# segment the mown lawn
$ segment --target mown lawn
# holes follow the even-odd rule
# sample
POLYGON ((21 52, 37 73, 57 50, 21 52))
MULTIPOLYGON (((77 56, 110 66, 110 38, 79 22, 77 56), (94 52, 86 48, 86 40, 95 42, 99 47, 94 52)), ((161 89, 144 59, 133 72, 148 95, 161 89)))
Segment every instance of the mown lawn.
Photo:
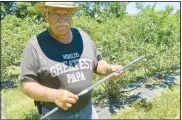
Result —
POLYGON ((131 107, 129 107, 118 112, 118 114, 112 116, 112 119, 180 119, 180 86, 175 86, 162 93, 162 95, 158 97, 153 99, 152 101, 148 102, 145 103, 145 105, 140 103, 133 104, 133 106, 131 107))
MULTIPOLYGON (((112 119, 119 119, 117 118, 126 119, 179 119, 180 117, 180 88, 179 86, 175 86, 170 89, 169 89, 161 95, 161 96, 154 99, 150 102, 149 101, 146 105, 151 106, 149 107, 143 106, 139 104, 133 104, 133 107, 127 108, 123 110, 122 110, 117 114, 112 116, 112 119), (146 108, 150 108, 147 112, 147 109, 146 108)), ((22 93, 19 87, 18 88, 4 89, 1 91, 3 96, 4 96, 7 113, 8 115, 8 119, 37 119, 39 116, 38 112, 36 108, 33 103, 33 100, 26 96, 22 93)))

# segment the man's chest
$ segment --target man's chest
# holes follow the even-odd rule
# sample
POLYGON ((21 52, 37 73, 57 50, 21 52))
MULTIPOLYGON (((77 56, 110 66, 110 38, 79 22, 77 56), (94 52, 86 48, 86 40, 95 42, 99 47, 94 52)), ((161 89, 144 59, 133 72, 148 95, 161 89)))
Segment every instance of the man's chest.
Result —
POLYGON ((51 84, 55 83, 53 81, 57 81, 58 82, 55 82, 60 84, 60 86, 67 87, 67 89, 74 89, 73 86, 73 85, 82 86, 80 85, 88 86, 93 83, 92 82, 93 76, 93 72, 95 65, 94 61, 95 57, 94 51, 91 45, 85 45, 81 51, 80 52, 80 47, 79 49, 69 50, 71 52, 64 52, 60 50, 59 52, 57 51, 56 53, 58 54, 53 53, 54 55, 51 60, 51 58, 42 53, 39 54, 40 67, 39 72, 40 79, 43 83, 45 82, 51 84))

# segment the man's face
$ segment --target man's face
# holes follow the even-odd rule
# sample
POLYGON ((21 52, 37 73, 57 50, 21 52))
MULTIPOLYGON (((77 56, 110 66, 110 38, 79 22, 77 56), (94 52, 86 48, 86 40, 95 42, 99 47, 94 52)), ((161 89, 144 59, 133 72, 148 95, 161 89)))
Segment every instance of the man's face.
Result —
POLYGON ((72 23, 72 13, 67 9, 57 8, 51 7, 47 7, 45 10, 45 16, 48 23, 53 33, 57 35, 62 35, 68 33, 72 23))

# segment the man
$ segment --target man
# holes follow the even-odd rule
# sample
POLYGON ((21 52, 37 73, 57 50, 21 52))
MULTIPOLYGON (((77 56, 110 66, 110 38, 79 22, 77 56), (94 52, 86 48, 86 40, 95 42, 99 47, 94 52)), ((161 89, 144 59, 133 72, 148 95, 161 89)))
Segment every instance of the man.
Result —
MULTIPOLYGON (((114 71, 118 68, 122 67, 118 65, 110 65, 105 61, 101 59, 101 54, 97 49, 93 42, 87 34, 83 31, 75 28, 71 28, 72 22, 72 14, 78 11, 82 8, 78 6, 73 6, 72 2, 47 2, 41 3, 35 5, 36 10, 44 14, 46 20, 49 25, 49 28, 38 35, 29 40, 23 51, 21 66, 21 73, 20 78, 22 91, 28 96, 32 98, 37 101, 41 101, 42 107, 42 115, 44 115, 57 106, 61 109, 48 117, 50 119, 97 119, 98 116, 92 104, 91 99, 91 91, 79 97, 76 95, 80 92, 91 85, 93 80, 93 72, 98 73, 96 74, 106 75, 114 71)), ((115 75, 111 79, 116 79, 121 76, 122 72, 115 75)))

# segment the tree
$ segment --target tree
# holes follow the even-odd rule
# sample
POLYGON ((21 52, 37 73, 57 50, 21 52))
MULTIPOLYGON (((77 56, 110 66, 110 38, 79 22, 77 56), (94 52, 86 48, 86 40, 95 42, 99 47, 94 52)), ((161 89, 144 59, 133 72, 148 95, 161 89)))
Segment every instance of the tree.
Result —
POLYGON ((136 2, 136 8, 140 10, 142 10, 144 7, 144 3, 142 2, 136 2))
POLYGON ((105 2, 104 5, 104 11, 107 13, 108 17, 112 16, 117 17, 115 18, 121 17, 126 14, 126 7, 128 3, 129 2, 105 2))
POLYGON ((39 13, 38 15, 34 7, 32 6, 38 2, 1 2, 1 11, 2 9, 1 15, 1 19, 3 19, 6 15, 10 14, 8 15, 14 15, 19 18, 32 17, 37 18, 35 17, 39 16, 39 13))
POLYGON ((180 9, 177 9, 175 13, 178 14, 180 14, 180 9))
POLYGON ((109 17, 114 17, 118 18, 121 17, 126 14, 126 7, 128 3, 129 2, 77 2, 76 4, 80 5, 81 7, 82 5, 82 10, 80 14, 79 15, 91 16, 93 18, 97 21, 100 22, 106 21, 106 18, 109 17))
POLYGON ((8 14, 13 15, 15 11, 15 2, 1 2, 1 19, 2 19, 8 14))

